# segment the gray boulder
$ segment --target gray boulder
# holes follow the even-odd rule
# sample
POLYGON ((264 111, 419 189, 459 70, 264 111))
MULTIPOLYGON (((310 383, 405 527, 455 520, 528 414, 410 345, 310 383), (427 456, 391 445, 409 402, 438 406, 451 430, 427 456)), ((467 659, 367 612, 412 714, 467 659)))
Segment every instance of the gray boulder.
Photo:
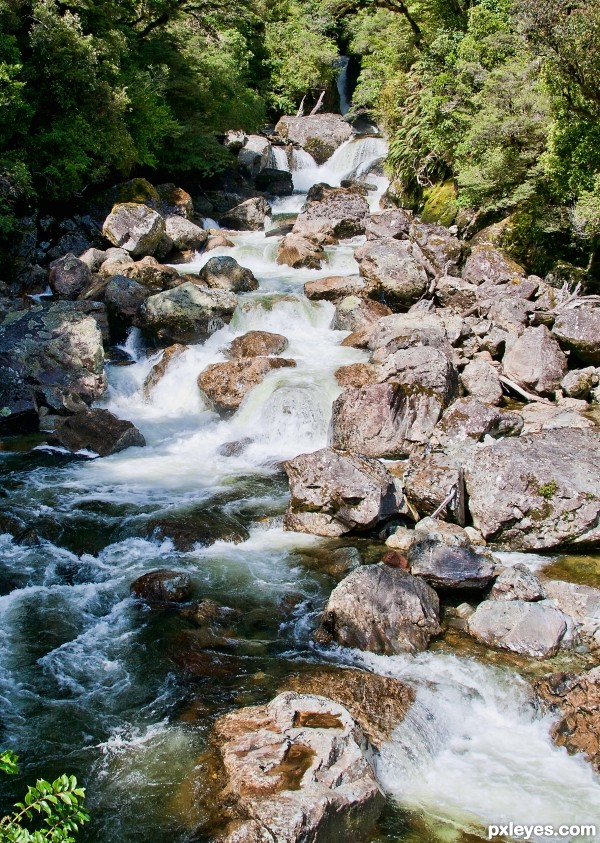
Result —
POLYGON ((351 188, 332 188, 324 184, 317 184, 309 191, 305 205, 294 226, 293 233, 304 234, 307 226, 316 223, 336 238, 346 238, 364 234, 366 222, 369 214, 369 205, 364 196, 351 188))
POLYGON ((563 348, 571 351, 584 362, 600 364, 600 308, 593 307, 584 305, 559 314, 554 324, 553 333, 563 348))
POLYGON ((209 259, 199 273, 200 280, 210 288, 226 290, 236 293, 249 292, 258 288, 258 283, 251 270, 239 265, 235 259, 229 256, 222 256, 209 259))
POLYGON ((256 176, 262 169, 274 167, 276 163, 270 142, 263 135, 251 135, 246 137, 243 146, 238 153, 238 161, 242 169, 246 171, 252 177, 256 176))
POLYGON ((506 438, 476 449, 466 464, 465 477, 471 515, 475 526, 488 541, 493 541, 512 549, 532 550, 570 545, 596 546, 600 541, 600 442, 595 430, 558 429, 512 438, 506 438))
POLYGON ((360 273, 372 287, 372 296, 380 298, 391 307, 407 309, 426 292, 428 285, 428 276, 422 261, 417 258, 409 242, 392 239, 370 241, 356 250, 355 257, 359 264, 360 273))
POLYGON ((375 351, 372 357, 372 362, 377 365, 378 380, 402 385, 408 393, 412 387, 427 391, 439 399, 444 409, 458 397, 459 386, 457 370, 445 354, 434 346, 415 346, 388 354, 386 350, 375 351))
POLYGON ((130 202, 115 205, 105 221, 103 227, 103 235, 116 247, 123 248, 133 257, 141 257, 155 253, 165 233, 165 222, 159 214, 145 205, 130 202))
POLYGON ((60 298, 74 300, 86 287, 92 280, 91 271, 87 264, 70 253, 64 257, 54 261, 50 265, 49 284, 53 292, 60 298))
POLYGON ((353 454, 339 452, 326 447, 312 454, 303 454, 283 464, 290 483, 291 498, 285 517, 286 529, 326 536, 339 536, 354 530, 368 530, 398 512, 402 497, 397 490, 392 476, 380 462, 353 454))
POLYGON ((137 323, 148 340, 158 346, 166 346, 175 343, 195 343, 205 339, 230 321, 237 306, 237 299, 235 295, 227 291, 202 287, 189 282, 175 288, 149 297, 141 307, 137 319, 137 323))
POLYGON ((111 278, 106 285, 104 298, 113 335, 117 338, 121 338, 128 327, 132 325, 142 305, 150 294, 148 288, 134 280, 123 276, 118 275, 111 278))
POLYGON ((146 445, 144 437, 132 422, 120 419, 105 409, 89 409, 78 412, 71 416, 57 421, 51 438, 72 452, 83 450, 91 451, 102 457, 111 455, 133 446, 141 447, 146 445))
POLYGON ((594 648, 600 648, 600 589, 580 584, 556 580, 544 580, 543 587, 546 596, 550 602, 568 616, 573 619, 578 636, 594 648))
POLYGON ((254 197, 243 202, 230 210, 220 218, 220 223, 221 227, 235 230, 248 231, 259 230, 263 228, 266 217, 271 214, 271 208, 265 197, 254 197))
POLYGON ((498 405, 502 398, 502 388, 498 371, 485 359, 476 359, 469 362, 462 371, 461 382, 467 394, 485 404, 498 405))
POLYGON ((465 263, 462 274, 464 280, 477 285, 487 282, 494 284, 504 284, 526 276, 525 269, 510 258, 501 250, 491 245, 485 244, 479 244, 473 246, 470 254, 465 263))
POLYGON ((352 137, 352 130, 349 124, 338 114, 323 113, 304 117, 283 116, 276 125, 276 132, 285 139, 302 147, 311 154, 318 164, 322 164, 329 159, 336 149, 352 137))
POLYGON ((567 368, 567 360, 558 343, 552 337, 546 326, 542 325, 534 328, 527 328, 506 351, 502 361, 503 370, 504 374, 526 389, 533 390, 539 394, 553 394, 559 387, 567 368))
POLYGON ((198 226, 181 214, 167 216, 165 219, 165 228, 166 234, 172 242, 174 247, 183 251, 187 250, 196 251, 201 249, 205 244, 208 238, 208 232, 198 226))
POLYGON ((522 563, 518 563, 513 566, 505 568, 498 576, 489 594, 489 600, 516 600, 534 602, 545 598, 545 591, 539 579, 522 563))
POLYGON ((446 275, 443 275, 436 280, 435 291, 435 296, 437 301, 441 306, 462 312, 469 310, 475 306, 479 299, 477 286, 459 277, 446 275))
POLYGON ((331 326, 333 330, 354 331, 377 322, 380 318, 391 314, 391 310, 386 306, 373 300, 361 298, 355 295, 347 296, 337 303, 333 320, 331 326))
POLYGON ((436 275, 444 275, 448 276, 459 275, 465 249, 465 244, 454 235, 445 226, 427 224, 416 220, 410 227, 409 238, 418 245, 433 268, 436 275))
POLYGON ((422 580, 402 570, 381 563, 377 565, 363 566, 346 577, 332 592, 324 611, 316 636, 318 643, 336 643, 389 656, 402 653, 417 653, 427 649, 430 639, 441 632, 439 621, 439 600, 434 590, 422 580))
MULTIPOLYGON (((477 551, 471 547, 467 535, 461 530, 466 540, 459 542, 452 536, 450 542, 444 533, 440 533, 435 524, 430 527, 422 521, 415 530, 415 535, 408 552, 408 558, 411 574, 420 576, 436 588, 447 589, 476 589, 481 590, 487 587, 493 579, 495 564, 491 554, 477 551)), ((432 518, 425 521, 432 522, 432 518)))
POLYGON ((448 450, 458 450, 463 443, 477 442, 488 436, 495 438, 519 435, 523 427, 523 420, 521 414, 514 412, 505 412, 472 398, 462 398, 455 401, 444 414, 436 428, 436 440, 448 450))
POLYGON ((401 209, 388 209, 379 213, 371 214, 366 223, 366 234, 367 240, 386 239, 407 239, 412 221, 412 217, 411 213, 401 209))
POLYGON ((560 385, 562 390, 567 396, 578 399, 588 399, 593 388, 597 386, 600 380, 598 371, 595 367, 592 366, 581 369, 575 369, 566 373, 562 380, 560 385))
POLYGON ((567 628, 567 622, 562 612, 544 601, 540 602, 486 600, 480 604, 467 621, 468 631, 475 639, 488 646, 539 658, 546 658, 556 655, 567 628))

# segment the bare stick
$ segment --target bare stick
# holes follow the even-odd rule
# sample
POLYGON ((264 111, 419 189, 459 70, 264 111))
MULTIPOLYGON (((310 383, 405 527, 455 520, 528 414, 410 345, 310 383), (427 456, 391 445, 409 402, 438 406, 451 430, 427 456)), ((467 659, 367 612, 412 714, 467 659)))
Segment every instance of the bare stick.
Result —
POLYGON ((298 110, 295 117, 299 117, 303 116, 304 110, 304 105, 306 97, 307 96, 304 96, 301 102, 298 110))
POLYGON ((445 507, 452 502, 457 492, 457 487, 453 486, 449 493, 436 510, 432 513, 431 518, 436 519, 445 507))
POLYGON ((506 386, 520 395, 528 401, 543 403, 552 406, 552 402, 549 400, 533 394, 526 391, 513 381, 501 374, 498 379, 506 386))
POLYGON ((318 100, 316 104, 310 113, 310 116, 314 115, 318 112, 322 105, 325 94, 325 90, 323 90, 320 95, 318 100))

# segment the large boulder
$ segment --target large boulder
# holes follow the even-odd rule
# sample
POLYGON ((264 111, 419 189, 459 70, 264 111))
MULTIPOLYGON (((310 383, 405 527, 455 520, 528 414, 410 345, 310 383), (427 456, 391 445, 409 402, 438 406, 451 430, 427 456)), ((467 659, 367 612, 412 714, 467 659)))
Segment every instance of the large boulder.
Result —
MULTIPOLYGON (((87 302, 58 302, 19 311, 9 312, 0 324, 0 431, 19 432, 21 425, 31 426, 33 415, 43 406, 57 413, 73 412, 82 409, 101 396, 106 387, 102 333, 87 302)), ((94 305, 105 313, 104 305, 94 305)))
POLYGON ((256 176, 261 170, 274 167, 276 163, 271 144, 268 139, 261 135, 251 135, 246 138, 242 148, 238 151, 238 161, 242 169, 246 171, 252 177, 256 176))
POLYGON ((385 305, 373 300, 361 298, 355 295, 347 296, 337 303, 331 329, 354 332, 376 322, 384 316, 391 315, 391 310, 385 305))
POLYGON ((407 239, 412 221, 411 213, 401 209, 388 209, 378 213, 372 214, 367 221, 366 226, 366 234, 367 240, 386 239, 392 238, 397 239, 407 239))
POLYGON ((293 268, 300 268, 319 269, 323 260, 325 259, 325 253, 321 245, 308 238, 298 234, 290 233, 283 238, 279 244, 277 256, 277 263, 287 265, 293 268))
POLYGON ((302 147, 311 154, 318 164, 323 164, 335 151, 339 147, 352 136, 352 130, 349 124, 338 114, 323 113, 304 117, 283 116, 276 125, 276 132, 285 139, 302 147))
POLYGON ((600 541, 600 442, 595 430, 556 429, 502 440, 475 449, 465 468, 465 478, 470 510, 475 526, 487 540, 496 542, 510 548, 531 550, 569 545, 598 545, 600 541))
POLYGON ((427 224, 416 220, 411 224, 409 235, 411 240, 417 243, 433 268, 436 275, 456 276, 459 274, 465 248, 464 242, 460 240, 444 226, 427 224))
POLYGON ((498 248, 488 244, 479 244, 473 246, 470 254, 465 263, 462 274, 464 280, 477 285, 487 282, 494 284, 503 284, 526 276, 525 270, 498 248))
POLYGON ((593 648, 600 648, 600 589, 580 584, 558 580, 545 580, 543 586, 545 594, 549 601, 573 620, 578 638, 593 648))
POLYGON ((413 576, 400 568, 395 568, 382 564, 362 566, 347 577, 332 591, 315 637, 321 643, 334 643, 386 655, 421 652, 426 649, 431 638, 440 633, 439 616, 439 600, 434 590, 421 579, 413 576))
POLYGON ((115 205, 104 222, 103 231, 104 236, 116 247, 124 248, 132 257, 141 257, 155 254, 162 239, 165 234, 165 223, 162 217, 144 204, 129 202, 115 205))
POLYGON ((89 409, 78 412, 71 416, 57 420, 52 436, 53 440, 72 452, 84 450, 92 452, 102 457, 111 455, 133 446, 142 447, 146 444, 144 437, 132 422, 120 419, 105 409, 89 409))
POLYGON ((235 230, 248 231, 259 230, 263 228, 266 217, 271 214, 271 208, 265 197, 256 197, 246 200, 221 216, 220 221, 221 227, 235 230))
POLYGON ((523 420, 521 414, 514 412, 505 412, 472 398, 466 398, 457 399, 446 411, 436 428, 435 433, 436 442, 444 446, 449 451, 458 451, 466 443, 467 445, 480 441, 489 436, 496 439, 504 436, 519 435, 523 427, 523 420))
POLYGON ((364 234, 366 222, 369 214, 369 205, 364 196, 351 188, 332 188, 324 184, 317 184, 311 188, 308 194, 306 203, 294 226, 294 233, 303 234, 306 226, 315 223, 323 226, 325 230, 336 238, 346 238, 364 234))
POLYGON ((187 573, 163 569, 159 569, 142 575, 131 584, 131 590, 132 594, 150 604, 180 603, 188 600, 191 592, 191 580, 187 573))
POLYGON ((352 275, 348 276, 330 276, 311 281, 306 282, 304 286, 304 293, 307 298, 311 300, 323 300, 337 302, 349 296, 362 296, 367 290, 367 286, 364 280, 359 276, 352 275))
POLYGON ((378 380, 402 385, 407 392, 412 388, 426 390, 440 400, 442 407, 446 407, 458 397, 459 384, 457 369, 443 352, 432 346, 415 346, 405 349, 401 349, 390 354, 385 349, 373 352, 372 362, 377 365, 378 380))
POLYGON ((391 307, 407 309, 424 295, 428 286, 428 275, 424 265, 419 258, 419 253, 414 251, 410 242, 391 239, 369 241, 355 251, 355 257, 359 264, 359 270, 370 286, 372 296, 379 298, 391 307))
POLYGON ((334 840, 350 840, 363 843, 369 839, 384 804, 369 758, 371 751, 362 731, 344 707, 322 696, 301 694, 290 691, 279 695, 267 705, 245 708, 226 714, 216 721, 213 732, 213 744, 217 745, 225 776, 225 791, 232 818, 224 833, 217 838, 218 843, 309 843, 327 843, 334 840))
POLYGON ((476 359, 469 362, 462 371, 461 382, 467 394, 483 403, 491 405, 498 405, 503 397, 502 388, 498 371, 487 359, 476 359))
POLYGON ((132 261, 119 265, 116 274, 131 278, 146 287, 149 293, 157 293, 177 286, 184 281, 183 277, 172 267, 161 264, 153 256, 147 256, 137 261, 132 261))
POLYGON ((558 652, 562 638, 567 630, 566 618, 559 610, 543 601, 538 602, 487 600, 480 604, 468 620, 468 631, 475 639, 488 646, 507 650, 532 657, 543 658, 554 656, 558 652))
POLYGON ((258 289, 258 283, 251 270, 241 266, 235 259, 229 256, 213 257, 203 266, 199 274, 200 280, 210 288, 226 290, 236 293, 248 292, 258 289))
POLYGON ((92 278, 89 266, 72 254, 68 254, 62 258, 54 261, 50 264, 49 284, 56 297, 73 300, 90 284, 92 278))
POLYGON ((438 303, 443 307, 459 311, 467 311, 474 307, 478 302, 480 298, 479 289, 476 285, 466 281, 459 277, 447 275, 443 275, 436 280, 435 291, 435 296, 438 303))
POLYGON ((537 327, 527 328, 508 348, 503 358, 502 363, 504 374, 526 389, 533 390, 539 394, 553 394, 559 387, 567 368, 567 360, 558 343, 553 339, 545 324, 537 327))
POLYGON ((179 216, 188 220, 192 218, 194 211, 193 200, 189 193, 173 183, 166 183, 156 186, 159 203, 159 209, 166 219, 173 216, 179 216))
POLYGON ((255 176, 254 181, 257 190, 263 191, 271 195, 280 197, 292 195, 294 190, 292 173, 290 171, 267 167, 262 170, 255 176))
POLYGON ((488 596, 492 600, 519 600, 533 602, 544 599, 546 595, 540 580, 522 563, 518 563, 513 566, 505 568, 497 577, 488 596))
POLYGON ((272 333, 264 331, 249 331, 243 335, 234 339, 225 350, 225 355, 232 359, 276 355, 281 353, 288 347, 288 341, 286 337, 280 334, 272 333))
POLYGON ((105 289, 105 302, 110 318, 122 321, 126 325, 131 325, 141 306, 151 293, 143 284, 122 275, 118 275, 111 278, 108 282, 105 289))
POLYGON ((209 365, 198 377, 198 385, 205 399, 211 408, 220 414, 226 416, 235 412, 251 390, 263 381, 267 374, 276 369, 296 366, 295 361, 276 357, 256 356, 258 357, 247 357, 209 365))
POLYGON ((208 238, 208 232, 189 220, 183 215, 176 214, 165 217, 165 229, 167 235, 173 243, 174 247, 182 251, 188 250, 195 251, 200 250, 205 244, 208 238))
POLYGON ((334 401, 331 428, 331 443, 334 448, 352 451, 371 457, 398 458, 409 455, 416 445, 427 443, 441 414, 443 407, 442 400, 428 389, 417 384, 406 386, 396 383, 382 383, 346 390, 334 401))
POLYGON ((185 344, 198 342, 205 339, 230 321, 237 306, 237 299, 234 294, 223 290, 204 288, 189 282, 172 289, 149 297, 142 306, 138 315, 138 323, 147 339, 157 346, 165 346, 180 342, 185 344))
POLYGON ((392 476, 380 462, 353 454, 342 453, 326 447, 312 454, 303 454, 283 464, 290 483, 291 498, 285 518, 286 529, 332 537, 339 536, 354 530, 368 530, 398 512, 402 497, 397 490, 392 476))
POLYGON ((600 667, 596 667, 581 675, 560 672, 541 678, 534 686, 537 700, 543 710, 548 711, 555 717, 551 729, 551 735, 556 745, 563 747, 571 754, 581 752, 597 772, 600 772, 600 667))
POLYGON ((408 560, 412 574, 420 576, 437 589, 474 589, 481 590, 487 587, 493 579, 495 564, 490 554, 472 548, 465 532, 456 527, 454 529, 464 535, 464 541, 458 542, 453 535, 451 542, 430 517, 417 526, 414 537, 408 552, 408 560))
POLYGON ((561 312, 554 323, 553 332, 562 347, 573 352, 582 361, 600 365, 600 308, 584 306, 561 312))

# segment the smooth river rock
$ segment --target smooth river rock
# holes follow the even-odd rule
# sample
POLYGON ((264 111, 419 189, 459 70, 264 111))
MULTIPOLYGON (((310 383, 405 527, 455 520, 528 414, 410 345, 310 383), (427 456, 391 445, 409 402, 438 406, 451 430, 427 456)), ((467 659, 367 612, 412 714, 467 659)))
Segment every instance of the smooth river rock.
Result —
POLYGON ((204 287, 188 282, 173 289, 149 297, 142 306, 138 318, 139 324, 145 337, 158 346, 166 346, 175 343, 194 343, 205 339, 230 321, 237 306, 237 297, 229 291, 204 287))
POLYGON ((276 126, 276 132, 285 139, 302 147, 309 152, 318 164, 322 164, 329 159, 336 149, 352 137, 352 127, 338 114, 323 113, 314 115, 299 117, 285 116, 280 119, 276 126))
POLYGON ((199 273, 199 277, 203 284, 211 288, 225 290, 235 293, 249 292, 258 289, 258 283, 251 270, 241 266, 235 259, 229 256, 222 256, 209 259, 199 273))
POLYGON ((567 630, 567 622, 564 614, 553 606, 544 601, 539 602, 487 600, 480 604, 468 621, 468 631, 477 640, 489 646, 533 657, 546 658, 557 654, 561 641, 567 630))

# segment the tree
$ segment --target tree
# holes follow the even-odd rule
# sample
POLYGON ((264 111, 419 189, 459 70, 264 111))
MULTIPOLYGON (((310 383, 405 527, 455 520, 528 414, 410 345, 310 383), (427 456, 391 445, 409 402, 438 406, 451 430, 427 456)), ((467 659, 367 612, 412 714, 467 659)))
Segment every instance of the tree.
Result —
MULTIPOLYGON (((79 826, 89 821, 89 816, 83 808, 85 793, 84 789, 79 787, 74 776, 62 775, 51 783, 39 778, 34 786, 29 786, 23 801, 15 804, 13 811, 0 819, 0 842, 5 843, 74 843, 79 826)), ((18 772, 17 762, 19 758, 10 751, 2 751, 0 755, 0 770, 10 775, 18 772)))

